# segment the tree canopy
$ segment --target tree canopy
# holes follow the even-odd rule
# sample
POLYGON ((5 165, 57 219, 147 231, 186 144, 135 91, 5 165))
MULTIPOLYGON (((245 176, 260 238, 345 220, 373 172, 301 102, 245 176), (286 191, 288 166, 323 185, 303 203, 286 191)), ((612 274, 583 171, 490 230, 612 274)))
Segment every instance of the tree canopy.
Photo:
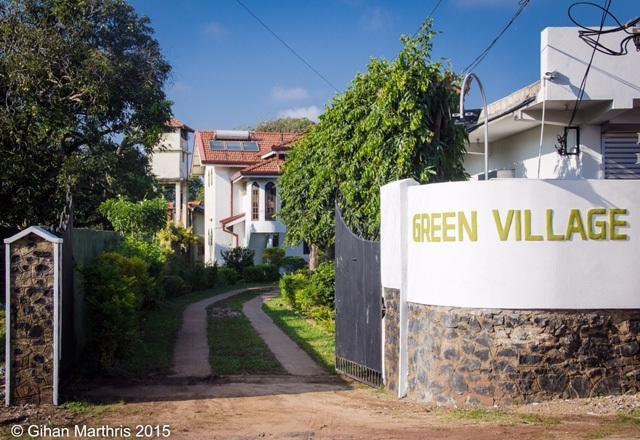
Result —
POLYGON ((312 121, 306 118, 297 118, 287 117, 268 121, 264 121, 258 124, 255 131, 278 132, 283 132, 300 133, 306 131, 315 124, 312 121))
POLYGON ((25 227, 30 224, 52 225, 63 208, 66 184, 70 185, 75 201, 76 223, 85 224, 97 221, 97 208, 101 201, 119 194, 139 199, 153 192, 154 181, 149 172, 148 153, 157 142, 172 111, 162 89, 171 69, 163 56, 146 17, 139 17, 131 6, 120 0, 16 0, 0 2, 0 94, 4 99, 0 112, 0 155, 4 158, 0 180, 1 225, 25 227))
POLYGON ((463 166, 465 132, 451 118, 451 109, 455 107, 459 95, 456 88, 457 76, 440 62, 431 60, 432 41, 435 35, 429 22, 425 23, 416 38, 402 37, 403 47, 395 60, 372 59, 366 73, 358 74, 345 92, 335 97, 319 121, 303 139, 297 142, 284 165, 284 172, 280 183, 282 207, 280 214, 287 227, 287 242, 293 246, 303 241, 322 247, 331 247, 335 237, 334 204, 337 200, 345 220, 356 233, 367 239, 378 239, 380 224, 380 187, 389 182, 410 177, 422 183, 466 179, 463 166))

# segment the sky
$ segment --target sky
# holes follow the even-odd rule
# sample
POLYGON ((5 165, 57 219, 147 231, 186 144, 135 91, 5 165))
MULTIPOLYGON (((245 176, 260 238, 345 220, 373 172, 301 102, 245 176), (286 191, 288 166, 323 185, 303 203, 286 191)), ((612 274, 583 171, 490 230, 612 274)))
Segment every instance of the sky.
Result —
MULTIPOLYGON (((130 0, 139 14, 148 16, 164 54, 174 68, 166 89, 167 97, 174 102, 174 116, 196 129, 245 129, 254 127, 258 122, 285 116, 317 118, 337 92, 296 57, 234 0, 130 0)), ((245 5, 342 93, 358 72, 364 72, 371 58, 394 59, 401 47, 400 35, 414 34, 438 0, 241 0, 245 5)), ((480 65, 474 71, 483 82, 489 101, 497 100, 539 79, 540 49, 540 32, 548 26, 572 26, 566 11, 573 1, 561 0, 530 0, 529 5, 480 65)), ((462 71, 493 39, 516 11, 520 0, 443 0, 434 15, 434 28, 440 32, 434 42, 433 59, 444 60, 457 72, 462 71)), ((640 0, 613 0, 611 10, 623 23, 640 15, 640 0)), ((601 11, 580 6, 575 13, 583 22, 598 27, 601 11)), ((473 90, 468 98, 471 106, 479 106, 479 94, 473 90)), ((604 0, 592 0, 602 5, 604 0)))

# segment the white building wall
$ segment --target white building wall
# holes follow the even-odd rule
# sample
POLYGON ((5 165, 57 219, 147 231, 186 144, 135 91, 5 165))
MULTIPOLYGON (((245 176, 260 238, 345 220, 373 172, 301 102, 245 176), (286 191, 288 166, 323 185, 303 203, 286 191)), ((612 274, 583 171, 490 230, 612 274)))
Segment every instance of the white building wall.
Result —
MULTIPOLYGON (((547 96, 549 100, 574 100, 580 87, 580 83, 593 52, 592 48, 583 42, 578 36, 578 28, 572 27, 554 27, 543 30, 541 37, 541 78, 548 72, 554 71, 558 73, 557 80, 548 82, 547 96)), ((640 90, 638 75, 640 68, 640 57, 636 55, 634 45, 630 42, 628 55, 619 57, 607 55, 596 51, 585 89, 584 100, 613 100, 612 109, 629 109, 633 107, 633 99, 639 96, 640 90)), ((618 33, 601 35, 600 42, 605 45, 612 48, 619 48, 621 40, 624 34, 618 33)))
POLYGON ((258 178, 250 180, 242 180, 231 185, 231 178, 239 168, 207 165, 204 172, 205 198, 205 218, 204 222, 205 236, 205 262, 212 263, 216 261, 222 264, 221 251, 236 246, 235 238, 223 230, 220 220, 245 212, 244 220, 233 226, 233 232, 238 235, 237 244, 255 250, 255 264, 261 264, 263 250, 270 245, 270 238, 272 234, 279 233, 279 247, 284 248, 287 256, 297 256, 306 257, 303 253, 303 246, 285 247, 284 243, 286 236, 286 226, 278 220, 270 221, 265 221, 265 186, 270 181, 276 183, 277 195, 277 213, 280 208, 278 178, 258 178), (252 220, 252 185, 255 181, 259 186, 259 214, 257 222, 252 220), (231 193, 232 189, 234 200, 233 212, 231 212, 231 193))
POLYGON ((188 140, 183 139, 180 134, 181 130, 177 129, 173 131, 162 135, 158 147, 155 148, 151 159, 151 163, 153 172, 159 179, 187 179, 189 175, 188 169, 189 159, 189 155, 188 140))
MULTIPOLYGON (((541 159, 540 178, 581 178, 598 179, 603 178, 600 126, 581 126, 580 133, 581 156, 574 156, 562 157, 558 154, 554 146, 557 142, 557 136, 563 133, 563 127, 552 125, 545 125, 545 129, 541 159)), ((540 134, 540 127, 536 127, 489 144, 489 170, 502 169, 514 169, 516 178, 537 178, 538 161, 540 134)), ((484 159, 483 155, 467 154, 464 163, 466 171, 472 176, 484 173, 484 159)), ((474 146, 475 150, 481 146, 474 146)))

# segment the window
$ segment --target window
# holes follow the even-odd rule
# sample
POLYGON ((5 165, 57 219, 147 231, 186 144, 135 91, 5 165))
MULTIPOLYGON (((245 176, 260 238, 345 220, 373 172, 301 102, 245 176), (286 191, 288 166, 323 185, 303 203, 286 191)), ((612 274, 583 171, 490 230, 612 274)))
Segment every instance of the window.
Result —
POLYGON ((279 234, 277 233, 272 235, 272 247, 279 247, 279 234))
POLYGON ((188 140, 188 134, 187 130, 181 129, 180 132, 181 138, 184 140, 188 140))
POLYGON ((276 185, 272 182, 268 182, 265 187, 265 220, 270 221, 275 220, 276 210, 276 185))
POLYGON ((252 209, 252 220, 256 221, 257 220, 259 219, 259 186, 255 181, 252 185, 251 197, 252 209))

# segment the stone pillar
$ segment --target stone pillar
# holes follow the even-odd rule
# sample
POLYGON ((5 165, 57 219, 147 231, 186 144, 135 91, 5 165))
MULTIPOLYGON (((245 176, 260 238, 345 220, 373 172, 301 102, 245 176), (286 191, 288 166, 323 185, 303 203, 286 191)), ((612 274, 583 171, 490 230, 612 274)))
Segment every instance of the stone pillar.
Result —
POLYGON ((59 351, 58 319, 59 271, 60 247, 61 239, 43 229, 33 227, 6 240, 7 247, 8 279, 6 294, 7 324, 5 399, 7 405, 40 404, 57 404, 59 351))

